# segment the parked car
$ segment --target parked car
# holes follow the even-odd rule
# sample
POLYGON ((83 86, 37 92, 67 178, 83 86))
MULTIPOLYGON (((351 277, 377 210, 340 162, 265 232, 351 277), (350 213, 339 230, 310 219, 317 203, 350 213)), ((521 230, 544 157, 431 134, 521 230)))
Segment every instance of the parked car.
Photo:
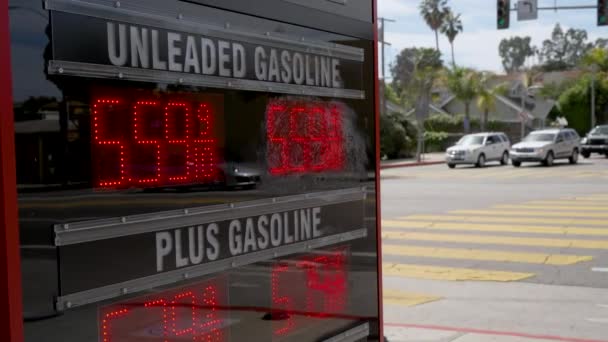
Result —
POLYGON ((585 158, 589 158, 592 153, 596 153, 603 154, 608 158, 608 125, 603 125, 596 127, 588 133, 586 137, 582 139, 581 144, 581 155, 585 158))
POLYGON ((546 166, 552 166, 557 159, 568 159, 571 164, 577 164, 581 149, 580 138, 576 131, 572 129, 547 129, 532 132, 520 143, 513 145, 510 154, 513 166, 520 167, 523 162, 540 162, 546 166))
POLYGON ((222 181, 225 186, 229 188, 239 188, 254 189, 261 181, 261 172, 257 165, 250 163, 225 162, 219 165, 219 167, 222 173, 222 181))
POLYGON ((449 168, 454 168, 459 164, 472 164, 478 167, 484 167, 488 161, 497 161, 504 165, 508 164, 509 158, 510 141, 504 133, 479 133, 467 135, 462 138, 453 146, 447 149, 446 154, 446 162, 449 168))

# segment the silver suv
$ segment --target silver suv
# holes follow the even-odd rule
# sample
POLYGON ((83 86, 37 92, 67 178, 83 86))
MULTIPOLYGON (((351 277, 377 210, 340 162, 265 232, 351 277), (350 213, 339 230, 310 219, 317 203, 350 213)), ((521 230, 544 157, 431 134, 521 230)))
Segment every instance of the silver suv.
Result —
POLYGON ((462 138, 453 146, 447 149, 446 154, 446 162, 449 168, 454 168, 458 164, 473 164, 479 167, 484 167, 487 161, 499 161, 502 165, 506 165, 509 160, 509 155, 510 141, 504 133, 480 133, 467 135, 462 138))
POLYGON ((514 167, 520 167, 523 162, 540 162, 546 166, 552 166, 556 159, 568 159, 571 164, 577 164, 581 149, 580 138, 576 131, 572 129, 548 129, 531 132, 521 143, 513 145, 510 155, 514 167))

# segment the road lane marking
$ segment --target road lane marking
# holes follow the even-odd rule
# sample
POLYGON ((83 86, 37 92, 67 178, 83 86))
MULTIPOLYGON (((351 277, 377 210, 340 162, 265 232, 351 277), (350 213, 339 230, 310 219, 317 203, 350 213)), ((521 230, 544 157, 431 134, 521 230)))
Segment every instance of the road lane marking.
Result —
POLYGON ((595 267, 591 269, 594 272, 599 272, 608 273, 608 268, 603 268, 595 267))
POLYGON ((524 210, 456 210, 454 211, 450 211, 450 214, 473 215, 485 215, 508 216, 514 216, 553 217, 570 217, 593 218, 608 218, 608 212, 597 213, 595 212, 590 213, 574 212, 564 212, 548 211, 532 210, 528 211, 524 210))
POLYGON ((566 265, 571 265, 582 262, 590 261, 594 258, 589 256, 545 254, 541 253, 514 252, 491 250, 476 249, 446 248, 429 247, 406 245, 391 245, 383 244, 382 251, 384 255, 437 258, 442 259, 455 259, 472 260, 489 261, 536 264, 555 265, 563 266, 566 265))
POLYGON ((383 276, 391 276, 412 278, 432 280, 459 281, 484 281, 507 282, 518 281, 533 277, 536 274, 530 273, 510 272, 491 270, 485 270, 461 268, 442 267, 436 266, 408 264, 383 263, 383 276))
POLYGON ((577 207, 594 206, 600 206, 608 204, 608 201, 573 201, 555 200, 551 201, 547 200, 545 201, 532 201, 526 202, 523 204, 532 205, 539 205, 544 206, 542 205, 559 206, 573 206, 577 207))
POLYGON ((608 323, 608 318, 587 318, 586 320, 593 323, 600 323, 605 324, 603 323, 608 323))
POLYGON ((401 219, 409 220, 424 221, 428 220, 432 221, 457 222, 497 223, 535 223, 556 225, 560 225, 565 228, 575 225, 596 226, 608 228, 608 220, 571 219, 547 218, 540 218, 526 217, 522 218, 516 217, 471 216, 444 215, 412 215, 401 219))
POLYGON ((430 233, 395 232, 383 232, 382 237, 388 239, 415 241, 425 241, 467 243, 505 245, 530 246, 565 248, 598 249, 608 249, 608 240, 584 240, 562 239, 538 238, 530 238, 503 236, 483 235, 442 234, 430 233))
POLYGON ((523 233, 538 234, 569 235, 608 236, 608 230, 596 228, 568 228, 545 226, 523 225, 491 224, 461 223, 444 222, 422 221, 397 221, 383 220, 381 226, 391 228, 414 229, 457 231, 472 231, 495 232, 523 233))
POLYGON ((551 211, 555 210, 564 211, 608 211, 608 206, 568 206, 546 205, 533 205, 523 204, 521 205, 499 205, 493 206, 493 208, 500 209, 526 209, 546 211, 551 211))
POLYGON ((384 289, 382 290, 384 304, 394 305, 407 307, 411 307, 429 303, 442 299, 443 297, 424 294, 403 291, 391 289, 384 289))

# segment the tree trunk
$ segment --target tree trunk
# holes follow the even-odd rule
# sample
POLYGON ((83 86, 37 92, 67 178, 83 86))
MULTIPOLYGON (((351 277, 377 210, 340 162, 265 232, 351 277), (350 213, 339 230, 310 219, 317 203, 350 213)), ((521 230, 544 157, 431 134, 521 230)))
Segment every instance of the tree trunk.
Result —
POLYGON ((436 46, 437 52, 439 52, 439 39, 438 30, 435 30, 436 46))
POLYGON ((456 66, 455 61, 454 46, 453 42, 449 43, 451 44, 452 62, 453 67, 455 67, 456 66))
POLYGON ((485 131, 488 125, 488 121, 489 111, 486 109, 485 108, 481 122, 481 130, 484 131, 485 131))
POLYGON ((471 130, 470 119, 470 102, 466 101, 468 102, 465 102, 465 111, 464 126, 464 130, 465 134, 469 134, 471 130))

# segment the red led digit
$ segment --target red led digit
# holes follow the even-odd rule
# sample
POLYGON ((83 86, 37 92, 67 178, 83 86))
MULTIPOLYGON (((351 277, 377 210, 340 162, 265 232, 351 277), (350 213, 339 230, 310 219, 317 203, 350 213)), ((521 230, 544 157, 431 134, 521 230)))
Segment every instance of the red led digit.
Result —
MULTIPOLYGON (((274 308, 280 308, 278 311, 288 314, 294 310, 294 299, 284 294, 286 291, 286 287, 282 283, 282 274, 288 271, 289 267, 286 265, 280 264, 273 267, 271 277, 271 288, 273 311, 277 309, 274 308)), ((289 316, 286 320, 282 327, 274 330, 274 335, 285 335, 294 329, 295 325, 293 318, 289 316)))
POLYGON ((101 342, 112 342, 113 338, 112 321, 119 319, 129 314, 129 309, 124 308, 106 313, 102 319, 101 326, 101 342))
POLYGON ((217 164, 216 155, 216 140, 213 134, 213 126, 211 109, 209 105, 202 103, 197 109, 197 122, 198 126, 196 130, 197 133, 193 141, 195 145, 194 150, 194 154, 195 178, 205 181, 212 181, 216 175, 216 168, 217 164))
POLYGON ((217 290, 215 286, 207 286, 204 291, 203 296, 203 306, 208 310, 204 317, 205 319, 200 326, 201 331, 200 338, 196 341, 213 342, 219 342, 223 341, 223 337, 221 327, 221 320, 217 317, 219 317, 217 309, 219 305, 218 300, 217 290))
POLYGON ((294 101, 274 101, 267 108, 267 158, 269 166, 269 172, 274 175, 282 175, 296 173, 331 171, 338 171, 344 169, 345 155, 342 127, 342 119, 343 113, 342 108, 337 105, 314 102, 294 101))
POLYGON ((329 255, 324 255, 311 258, 298 263, 298 267, 304 269, 306 274, 306 286, 307 286, 305 307, 306 311, 323 315, 342 312, 345 308, 348 291, 347 286, 347 276, 345 268, 346 260, 346 256, 345 251, 334 251, 329 255))
POLYGON ((197 320, 197 306, 196 296, 190 291, 176 295, 169 305, 169 309, 165 305, 165 312, 170 311, 165 315, 169 317, 169 327, 168 325, 169 336, 177 337, 187 335, 196 336, 197 320), (185 320, 180 320, 180 315, 178 315, 178 310, 182 310, 186 309, 188 311, 188 315, 185 320), (178 328, 178 323, 185 322, 183 329, 178 328))
MULTIPOLYGON (((161 146, 158 140, 152 137, 146 135, 150 133, 146 131, 151 128, 152 119, 145 119, 145 113, 149 114, 153 114, 159 109, 159 103, 154 101, 138 101, 133 108, 133 134, 136 144, 141 145, 148 145, 152 147, 153 153, 152 158, 146 158, 146 155, 143 156, 143 160, 141 166, 136 163, 132 167, 137 169, 137 173, 148 173, 150 168, 154 170, 152 177, 138 179, 134 180, 139 183, 148 183, 146 184, 158 183, 161 177, 161 146)), ((135 155, 140 155, 142 151, 132 153, 135 155)))
POLYGON ((120 100, 100 99, 94 102, 93 107, 93 113, 92 117, 93 121, 93 129, 94 145, 104 149, 105 152, 109 148, 116 151, 117 160, 116 162, 119 166, 119 173, 118 178, 112 179, 103 179, 100 175, 98 185, 100 187, 109 187, 122 186, 126 181, 126 169, 127 159, 124 142, 118 139, 107 140, 102 137, 107 134, 107 129, 110 124, 107 120, 109 111, 120 104, 120 100))
POLYGON ((189 107, 186 103, 178 102, 169 102, 165 108, 165 130, 164 135, 167 146, 167 161, 166 166, 169 170, 169 174, 178 174, 173 176, 169 176, 169 180, 175 182, 182 182, 190 180, 190 165, 192 157, 190 149, 193 148, 189 145, 190 139, 189 135, 190 129, 189 124, 189 107), (183 168, 183 173, 175 172, 171 169, 177 168, 183 168), (182 115, 182 120, 179 120, 178 115, 182 115))

